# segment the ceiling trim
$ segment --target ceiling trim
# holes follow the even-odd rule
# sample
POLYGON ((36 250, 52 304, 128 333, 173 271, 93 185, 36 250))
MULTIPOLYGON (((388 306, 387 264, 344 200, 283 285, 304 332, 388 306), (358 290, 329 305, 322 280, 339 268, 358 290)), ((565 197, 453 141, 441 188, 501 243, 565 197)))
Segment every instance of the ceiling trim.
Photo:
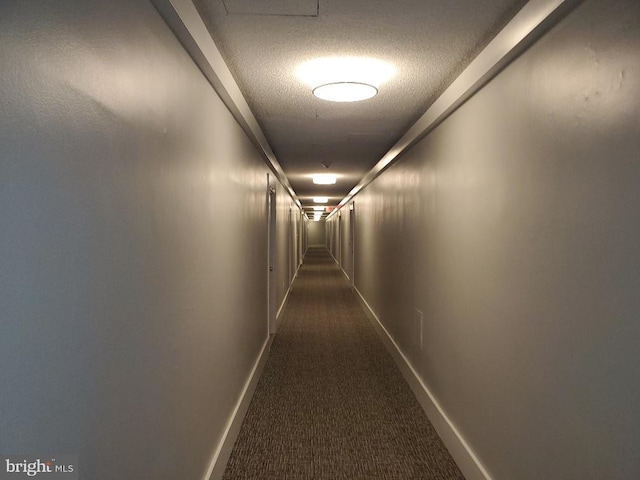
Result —
POLYGON ((361 180, 338 205, 338 208, 327 217, 328 220, 342 207, 394 162, 405 152, 435 128, 467 100, 479 90, 561 19, 584 0, 530 0, 482 51, 416 122, 361 180))
POLYGON ((188 0, 151 0, 153 4, 179 41, 208 80, 221 99, 256 147, 267 164, 288 192, 298 207, 302 208, 301 204, 287 178, 253 113, 231 73, 192 1, 188 0))

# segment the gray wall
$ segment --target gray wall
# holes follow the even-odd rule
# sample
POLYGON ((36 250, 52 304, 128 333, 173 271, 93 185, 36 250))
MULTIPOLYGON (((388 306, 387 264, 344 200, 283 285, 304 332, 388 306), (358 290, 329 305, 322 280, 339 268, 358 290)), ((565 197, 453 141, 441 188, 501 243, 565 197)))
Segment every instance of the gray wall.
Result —
POLYGON ((326 239, 328 248, 339 266, 342 266, 341 255, 341 250, 346 247, 340 241, 342 225, 341 216, 342 211, 338 210, 331 218, 326 221, 326 239))
POLYGON ((306 224, 308 229, 308 242, 309 246, 325 246, 326 244, 325 231, 326 223, 323 219, 322 221, 310 221, 306 224))
POLYGON ((353 249, 352 238, 353 234, 352 230, 350 209, 355 202, 350 202, 341 209, 327 221, 327 237, 328 247, 334 258, 345 274, 351 280, 353 273, 353 249))
POLYGON ((351 239, 352 234, 351 225, 351 213, 348 206, 339 212, 340 230, 340 239, 339 239, 341 247, 340 252, 340 263, 344 273, 350 279, 352 278, 353 270, 352 240, 351 239))
MULTIPOLYGON (((266 166, 233 118, 149 3, 141 0, 102 2, 88 0, 60 2, 4 2, 0 19, 0 391, 0 453, 78 453, 81 461, 81 479, 201 479, 267 335, 266 274, 266 166)), ((289 258, 281 226, 278 233, 279 257, 289 258)), ((292 202, 279 185, 277 204, 286 209, 292 202)), ((277 273, 286 290, 289 274, 280 263, 277 273)))
POLYGON ((326 219, 325 232, 326 244, 328 249, 335 258, 337 257, 337 227, 338 223, 336 215, 337 215, 337 211, 334 216, 327 220, 326 219))
POLYGON ((356 285, 495 480, 581 479, 640 479, 640 295, 640 2, 604 1, 586 1, 356 197, 356 285), (422 350, 420 344, 415 308, 424 313, 422 350))
POLYGON ((293 279, 297 268, 295 257, 295 224, 297 216, 299 212, 292 199, 286 194, 286 190, 281 184, 277 184, 276 223, 276 263, 275 263, 277 308, 281 306, 293 279))

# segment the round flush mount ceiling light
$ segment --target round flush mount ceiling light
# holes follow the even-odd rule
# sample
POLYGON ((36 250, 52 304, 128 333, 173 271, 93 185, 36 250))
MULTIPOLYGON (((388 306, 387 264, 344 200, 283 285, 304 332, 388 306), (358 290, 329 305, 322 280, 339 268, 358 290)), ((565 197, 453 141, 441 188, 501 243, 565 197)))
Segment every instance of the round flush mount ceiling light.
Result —
POLYGON ((367 99, 376 95, 380 86, 391 78, 395 73, 395 68, 388 63, 377 59, 365 57, 324 57, 314 59, 301 64, 296 71, 298 78, 312 88, 313 93, 316 97, 326 100, 341 102, 353 102, 367 99))
POLYGON ((319 86, 313 89, 313 94, 317 97, 323 100, 338 102, 352 102, 365 100, 373 97, 378 93, 378 89, 371 85, 365 83, 353 82, 337 82, 319 86))

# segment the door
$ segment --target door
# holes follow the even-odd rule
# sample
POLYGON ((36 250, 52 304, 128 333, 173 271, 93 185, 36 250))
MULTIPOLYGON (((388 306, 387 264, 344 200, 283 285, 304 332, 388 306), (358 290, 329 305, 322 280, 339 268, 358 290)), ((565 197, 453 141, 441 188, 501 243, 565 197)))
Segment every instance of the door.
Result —
POLYGON ((355 287, 355 202, 351 202, 349 209, 349 229, 350 227, 349 236, 350 259, 351 285, 353 287, 355 287))
POLYGON ((267 197, 268 225, 267 230, 268 242, 268 256, 267 269, 268 297, 267 301, 268 311, 268 330, 270 334, 275 333, 276 323, 276 286, 275 265, 276 257, 275 253, 276 249, 275 241, 276 237, 276 189, 271 185, 269 175, 267 173, 267 197))
POLYGON ((294 232, 293 224, 292 207, 290 206, 288 210, 287 227, 287 241, 288 263, 288 281, 290 286, 295 271, 294 266, 294 259, 295 253, 294 249, 295 247, 295 243, 293 240, 293 230, 294 232))
POLYGON ((342 227, 341 222, 342 224, 341 216, 342 212, 339 210, 337 218, 337 229, 336 248, 337 252, 336 259, 340 267, 343 268, 342 261, 342 254, 341 256, 342 250, 342 227))

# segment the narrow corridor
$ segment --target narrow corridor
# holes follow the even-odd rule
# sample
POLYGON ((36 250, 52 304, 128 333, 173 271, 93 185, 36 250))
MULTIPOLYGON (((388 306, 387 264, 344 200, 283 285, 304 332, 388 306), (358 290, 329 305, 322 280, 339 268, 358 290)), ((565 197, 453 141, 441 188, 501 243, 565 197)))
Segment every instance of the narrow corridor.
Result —
POLYGON ((317 479, 640 480, 640 0, 347 0, 67 0, 1 2, 0 37, 0 478, 18 479, 17 466, 52 464, 75 468, 64 480, 312 480, 317 479), (326 91, 347 92, 363 88, 369 96, 327 99, 326 91))
POLYGON ((312 247, 308 251, 284 311, 282 323, 272 345, 270 353, 224 475, 226 479, 463 479, 461 474, 371 325, 344 277, 326 249, 312 247))

